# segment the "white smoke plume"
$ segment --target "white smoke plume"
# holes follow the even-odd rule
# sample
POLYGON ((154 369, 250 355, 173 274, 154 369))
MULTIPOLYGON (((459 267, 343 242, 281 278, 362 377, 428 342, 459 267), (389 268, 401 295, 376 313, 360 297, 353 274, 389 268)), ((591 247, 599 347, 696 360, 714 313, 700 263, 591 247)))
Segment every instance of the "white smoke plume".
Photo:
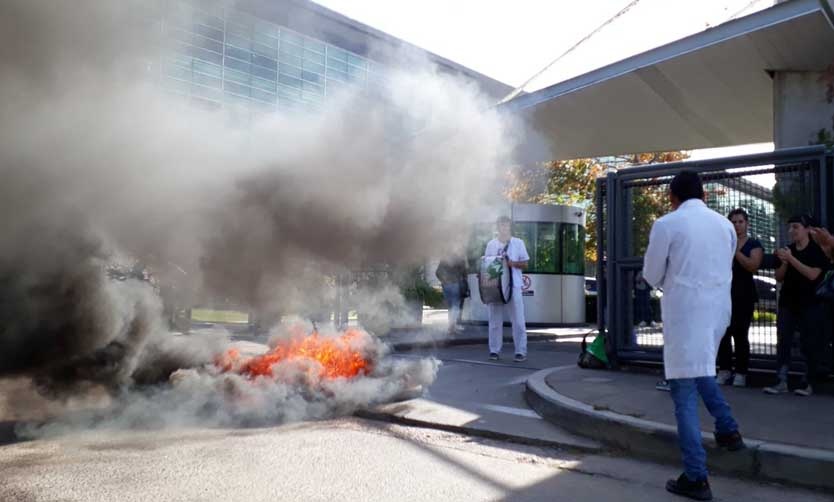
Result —
POLYGON ((331 395, 347 397, 326 403, 278 383, 263 388, 231 375, 219 376, 196 370, 158 388, 179 368, 204 368, 221 349, 223 340, 171 337, 161 319, 162 304, 149 283, 134 279, 113 281, 105 270, 122 256, 138 257, 160 273, 169 264, 188 272, 186 289, 198 292, 193 302, 223 298, 273 316, 324 309, 333 276, 377 264, 414 264, 463 244, 469 212, 496 195, 497 172, 513 163, 511 126, 472 85, 438 73, 429 65, 391 73, 388 86, 376 96, 357 92, 330 97, 321 113, 278 113, 260 117, 244 128, 232 125, 228 110, 205 111, 165 96, 153 80, 162 45, 149 30, 144 2, 9 0, 0 3, 0 293, 0 375, 29 375, 46 393, 71 393, 87 382, 108 386, 122 409, 164 410, 191 394, 200 404, 193 414, 226 424, 218 384, 262 402, 267 416, 277 420, 321 416, 375 396, 397 394, 390 384, 415 371, 421 383, 431 379, 433 363, 411 369, 390 362, 386 378, 332 384, 331 395), (149 390, 118 394, 134 384, 150 385, 149 390), (303 405, 283 407, 300 399, 303 405))

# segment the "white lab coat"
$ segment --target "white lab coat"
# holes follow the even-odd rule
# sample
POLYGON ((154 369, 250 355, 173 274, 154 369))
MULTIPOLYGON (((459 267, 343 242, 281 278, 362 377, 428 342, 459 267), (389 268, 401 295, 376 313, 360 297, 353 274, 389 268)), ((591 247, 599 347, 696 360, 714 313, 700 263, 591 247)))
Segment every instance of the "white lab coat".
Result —
POLYGON ((691 199, 680 205, 678 209, 657 220, 653 225, 644 261, 643 276, 648 283, 664 292, 661 301, 664 342, 664 366, 667 379, 693 378, 715 375, 717 348, 731 319, 731 297, 732 265, 737 239, 734 229, 729 220, 706 206, 701 200, 691 199))

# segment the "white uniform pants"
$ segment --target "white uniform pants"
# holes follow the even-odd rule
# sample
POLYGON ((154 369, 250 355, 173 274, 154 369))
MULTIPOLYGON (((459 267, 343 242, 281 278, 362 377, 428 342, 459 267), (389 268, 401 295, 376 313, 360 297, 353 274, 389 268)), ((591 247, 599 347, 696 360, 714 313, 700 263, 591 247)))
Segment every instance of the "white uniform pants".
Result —
POLYGON ((526 356, 527 352, 527 340, 522 291, 520 287, 513 289, 511 300, 506 305, 502 304, 487 304, 489 319, 489 349, 490 353, 500 354, 503 340, 503 329, 504 315, 505 309, 509 314, 510 320, 512 324, 512 330, 515 349, 515 354, 522 354, 526 356))

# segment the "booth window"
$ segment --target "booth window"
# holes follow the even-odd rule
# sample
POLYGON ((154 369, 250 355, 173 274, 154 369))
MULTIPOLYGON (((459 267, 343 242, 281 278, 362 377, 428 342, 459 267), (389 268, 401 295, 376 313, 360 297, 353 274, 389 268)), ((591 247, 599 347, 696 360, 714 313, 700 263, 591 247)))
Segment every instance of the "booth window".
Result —
POLYGON ((584 228, 577 224, 572 224, 562 223, 561 226, 561 247, 562 263, 561 273, 569 275, 584 275, 585 271, 584 248, 585 241, 584 228))
MULTIPOLYGON (((513 235, 524 241, 530 258, 525 273, 538 274, 551 274, 584 275, 584 245, 585 239, 584 228, 579 224, 544 222, 513 222, 513 235)), ((469 273, 478 273, 478 259, 483 255, 486 245, 495 235, 494 224, 474 224, 468 251, 469 273)))

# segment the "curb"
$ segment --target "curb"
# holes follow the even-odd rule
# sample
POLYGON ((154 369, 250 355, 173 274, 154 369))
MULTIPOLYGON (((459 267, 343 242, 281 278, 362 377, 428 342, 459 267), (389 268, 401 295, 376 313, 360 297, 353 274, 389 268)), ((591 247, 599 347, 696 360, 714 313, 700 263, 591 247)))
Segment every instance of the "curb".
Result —
POLYGON ((354 416, 365 419, 398 424, 415 427, 439 430, 455 433, 533 446, 557 448, 564 452, 598 454, 605 452, 604 448, 583 447, 579 445, 529 437, 490 430, 432 422, 399 416, 399 415, 371 410, 361 410, 354 412, 354 416))
MULTIPOLYGON (((441 338, 430 340, 411 342, 393 342, 388 344, 395 350, 410 350, 422 348, 430 348, 456 346, 467 345, 484 344, 488 343, 488 338, 484 337, 472 337, 468 338, 441 338)), ((533 334, 527 334, 527 341, 544 341, 559 338, 555 335, 533 334)), ((504 336, 504 342, 512 342, 513 340, 511 336, 504 336)))
MULTIPOLYGON (((546 383, 545 378, 552 372, 552 368, 536 372, 527 379, 525 397, 530 406, 544 418, 575 434, 588 437, 626 453, 665 463, 679 464, 680 460, 676 427, 669 425, 624 415, 610 411, 596 409, 592 406, 560 394, 546 383)), ((718 448, 712 436, 701 432, 710 470, 727 474, 834 492, 834 451, 823 450, 745 438, 746 449, 736 452, 731 452, 718 448)))

